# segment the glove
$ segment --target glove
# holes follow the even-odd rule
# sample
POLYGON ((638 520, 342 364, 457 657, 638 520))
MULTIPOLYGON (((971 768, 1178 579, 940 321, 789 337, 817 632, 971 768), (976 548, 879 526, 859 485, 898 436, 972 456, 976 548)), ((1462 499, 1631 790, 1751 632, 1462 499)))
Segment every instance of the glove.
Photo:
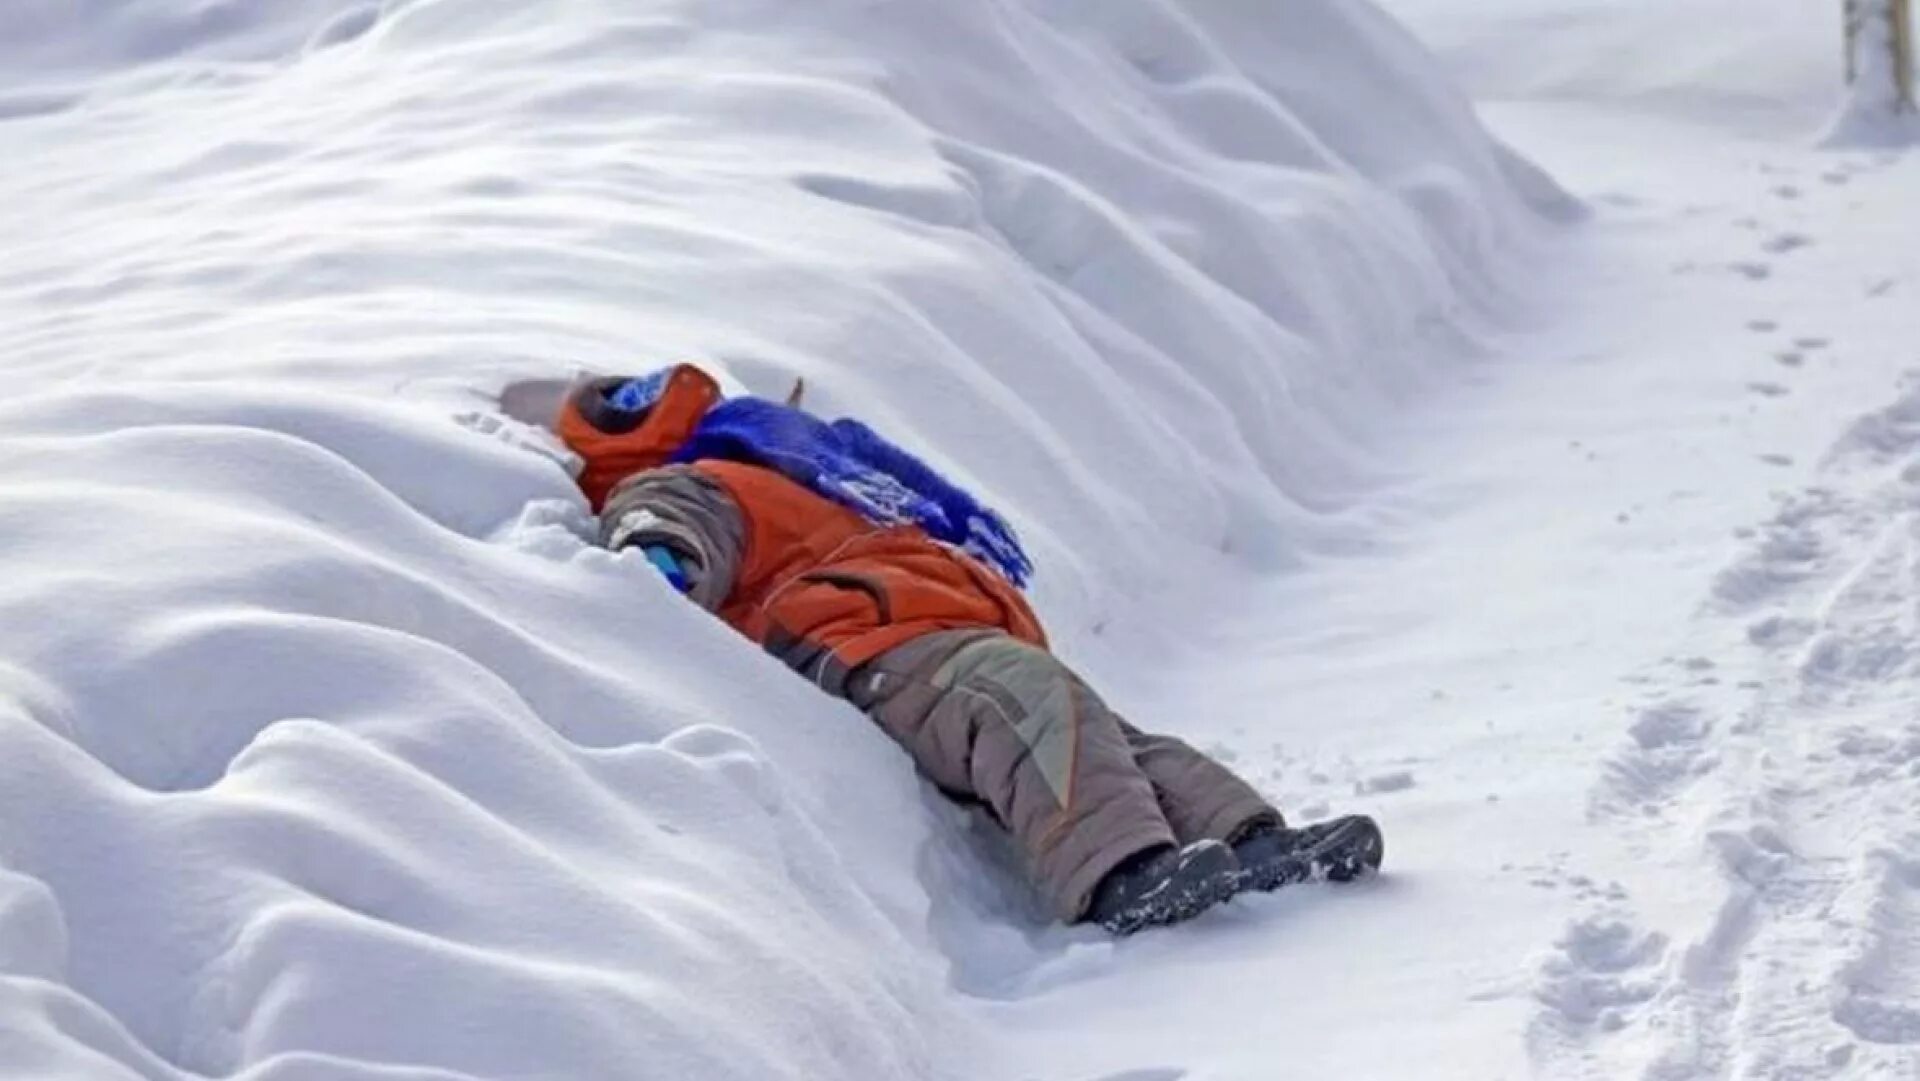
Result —
POLYGON ((691 591, 691 581, 680 561, 680 557, 670 547, 660 544, 648 544, 641 549, 646 558, 656 567, 674 589, 684 595, 691 591))

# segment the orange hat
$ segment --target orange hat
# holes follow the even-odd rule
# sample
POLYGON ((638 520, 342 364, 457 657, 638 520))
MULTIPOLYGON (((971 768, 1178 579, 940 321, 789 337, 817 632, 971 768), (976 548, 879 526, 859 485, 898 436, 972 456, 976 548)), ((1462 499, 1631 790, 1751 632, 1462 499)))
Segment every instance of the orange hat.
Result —
POLYGON ((599 377, 586 380, 573 389, 563 404, 555 428, 562 439, 585 463, 578 482, 597 514, 613 486, 630 474, 663 465, 691 439, 704 414, 723 397, 716 381, 698 367, 684 363, 639 380, 629 377, 599 377))

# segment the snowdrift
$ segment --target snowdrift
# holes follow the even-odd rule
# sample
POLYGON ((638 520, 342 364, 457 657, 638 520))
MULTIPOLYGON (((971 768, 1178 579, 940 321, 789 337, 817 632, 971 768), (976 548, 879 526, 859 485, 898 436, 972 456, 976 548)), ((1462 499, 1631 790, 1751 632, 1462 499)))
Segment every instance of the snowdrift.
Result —
POLYGON ((1011 1075, 952 975, 959 955, 1014 973, 1045 922, 946 806, 928 796, 884 738, 670 595, 643 563, 593 550, 585 507, 539 437, 493 415, 488 396, 512 379, 709 357, 737 389, 779 396, 800 376, 817 411, 859 413, 997 501, 1041 562, 1036 600, 1070 654, 1114 685, 1239 577, 1365 540, 1351 495, 1376 475, 1368 438, 1447 373, 1542 214, 1569 211, 1550 181, 1490 141, 1418 46, 1364 2, 946 3, 544 0, 261 4, 96 0, 31 7, 0 43, 1 342, 10 384, 0 408, 0 510, 9 556, 0 599, 0 1075, 37 1078, 975 1078, 1011 1075))
POLYGON ((1636 102, 1682 112, 1748 115, 1753 123, 1777 127, 1781 119, 1806 128, 1826 122, 1843 96, 1842 4, 1836 0, 1672 0, 1652 4, 1633 0, 1565 0, 1549 5, 1517 0, 1462 4, 1455 0, 1388 0, 1385 6, 1432 46, 1477 98, 1528 100, 1547 98, 1636 102))

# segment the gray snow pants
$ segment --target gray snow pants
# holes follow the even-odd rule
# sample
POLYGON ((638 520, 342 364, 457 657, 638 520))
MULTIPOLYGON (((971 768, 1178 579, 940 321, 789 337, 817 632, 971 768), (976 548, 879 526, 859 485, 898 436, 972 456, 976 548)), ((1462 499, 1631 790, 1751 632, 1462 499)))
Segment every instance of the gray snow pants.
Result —
POLYGON ((1127 857, 1152 846, 1209 838, 1225 840, 1257 822, 1281 823, 1279 812, 1227 768, 1178 739, 1140 732, 1109 710, 1099 697, 1052 654, 997 631, 964 630, 933 633, 884 654, 850 674, 843 693, 910 753, 923 774, 955 798, 981 801, 1022 847, 1037 885, 1064 921, 1082 918, 1098 881, 1127 857))

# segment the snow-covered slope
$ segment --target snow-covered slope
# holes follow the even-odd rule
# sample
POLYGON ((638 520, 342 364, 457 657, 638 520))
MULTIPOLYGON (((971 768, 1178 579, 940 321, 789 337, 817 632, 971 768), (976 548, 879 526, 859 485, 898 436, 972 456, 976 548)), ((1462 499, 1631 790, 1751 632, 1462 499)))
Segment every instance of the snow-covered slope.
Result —
POLYGON ((1389 0, 1388 7, 1411 26, 1481 101, 1545 101, 1633 111, 1647 117, 1685 117, 1719 128, 1751 131, 1780 138, 1820 136, 1831 149, 1897 147, 1920 143, 1920 118, 1898 103, 1892 30, 1903 11, 1920 35, 1920 13, 1898 0, 1561 0, 1544 4, 1529 0, 1389 0))
POLYGON ((777 395, 804 375, 813 407, 868 417, 1001 503, 1040 558, 1039 604, 1070 654, 1125 693, 1245 577, 1369 539, 1354 493, 1386 471, 1368 450, 1407 404, 1432 392, 1513 276, 1512 251, 1566 202, 1540 173, 1492 143, 1420 48, 1365 2, 1200 0, 1191 3, 499 0, 264 4, 93 0, 28 6, 0 36, 0 347, 6 359, 0 465, 7 558, 0 612, 0 1073, 21 1078, 982 1078, 1021 1074, 977 1000, 1045 949, 1111 950, 1095 936, 1047 929, 992 858, 870 727, 677 601, 644 565, 590 549, 583 505, 536 439, 491 415, 487 395, 512 378, 712 358, 738 388, 777 395))
POLYGON ((1387 6, 1446 60, 1477 98, 1512 100, 1611 100, 1753 125, 1808 124, 1824 120, 1834 109, 1843 80, 1842 0, 1559 0, 1544 4, 1534 0, 1392 0, 1387 6))

